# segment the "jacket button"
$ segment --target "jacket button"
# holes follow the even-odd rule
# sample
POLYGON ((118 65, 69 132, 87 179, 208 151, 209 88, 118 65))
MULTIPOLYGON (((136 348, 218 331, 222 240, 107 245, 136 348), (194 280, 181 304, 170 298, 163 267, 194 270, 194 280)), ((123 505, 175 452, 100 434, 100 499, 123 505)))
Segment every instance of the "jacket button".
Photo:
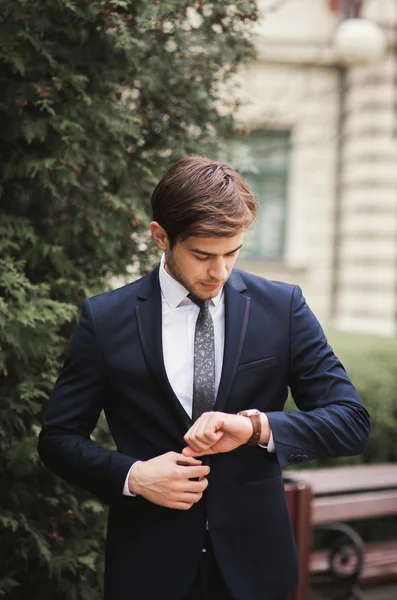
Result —
POLYGON ((295 457, 294 455, 290 455, 288 458, 288 462, 293 463, 295 461, 295 457))
POLYGON ((299 455, 295 455, 295 462, 301 462, 303 457, 301 456, 303 455, 297 454, 299 455))
POLYGON ((302 455, 302 460, 305 461, 303 460, 308 460, 308 456, 305 454, 302 455))

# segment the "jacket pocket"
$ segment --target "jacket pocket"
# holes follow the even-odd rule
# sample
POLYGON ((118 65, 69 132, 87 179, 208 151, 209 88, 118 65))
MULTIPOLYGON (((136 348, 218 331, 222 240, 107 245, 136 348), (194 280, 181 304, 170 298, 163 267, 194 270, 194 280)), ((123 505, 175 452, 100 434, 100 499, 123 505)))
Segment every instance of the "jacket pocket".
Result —
POLYGON ((247 363, 242 364, 238 366, 237 371, 240 371, 262 367, 266 367, 277 363, 277 357, 273 356, 271 357, 265 358, 254 361, 247 363))
POLYGON ((260 480, 248 481, 244 482, 244 485, 248 487, 262 487, 279 483, 282 478, 282 474, 278 476, 260 480))

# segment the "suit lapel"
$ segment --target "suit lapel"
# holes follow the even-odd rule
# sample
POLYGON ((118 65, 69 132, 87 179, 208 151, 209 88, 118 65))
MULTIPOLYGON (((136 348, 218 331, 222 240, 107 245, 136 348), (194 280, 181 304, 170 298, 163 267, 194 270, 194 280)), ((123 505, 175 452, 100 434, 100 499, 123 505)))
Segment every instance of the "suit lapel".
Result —
POLYGON ((141 342, 146 361, 151 371, 163 390, 177 419, 183 428, 184 433, 193 423, 176 396, 168 380, 164 364, 163 356, 162 337, 162 313, 161 292, 159 282, 159 267, 154 272, 149 275, 147 279, 146 284, 139 295, 140 302, 135 306, 135 310, 141 342))
POLYGON ((233 271, 227 283, 224 288, 225 294, 225 339, 223 364, 221 378, 217 397, 214 408, 218 411, 222 411, 227 400, 232 385, 239 361, 246 333, 248 322, 250 302, 250 298, 241 293, 247 289, 241 277, 238 273, 233 271))
MULTIPOLYGON (((147 277, 138 297, 139 301, 135 307, 139 333, 146 362, 163 391, 183 431, 186 431, 193 423, 176 396, 168 380, 164 364, 162 342, 162 315, 161 292, 159 282, 159 267, 147 277)), ((224 288, 225 298, 225 340, 223 364, 221 378, 214 409, 222 412, 232 385, 239 361, 247 329, 250 303, 250 298, 242 293, 247 289, 238 272, 233 272, 224 288)))

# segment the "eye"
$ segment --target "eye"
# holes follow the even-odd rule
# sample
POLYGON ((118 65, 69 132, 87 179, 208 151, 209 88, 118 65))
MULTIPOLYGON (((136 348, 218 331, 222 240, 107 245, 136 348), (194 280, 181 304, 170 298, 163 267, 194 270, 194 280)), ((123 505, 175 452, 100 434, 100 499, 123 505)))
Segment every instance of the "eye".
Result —
POLYGON ((204 261, 208 260, 208 257, 200 257, 196 255, 194 255, 197 260, 200 261, 204 261))

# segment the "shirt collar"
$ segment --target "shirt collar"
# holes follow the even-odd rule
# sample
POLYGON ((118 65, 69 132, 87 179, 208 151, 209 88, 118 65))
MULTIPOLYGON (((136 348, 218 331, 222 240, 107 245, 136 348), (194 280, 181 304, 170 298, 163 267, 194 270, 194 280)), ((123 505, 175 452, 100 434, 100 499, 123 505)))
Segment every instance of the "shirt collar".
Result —
MULTIPOLYGON (((183 303, 189 303, 193 302, 186 296, 190 293, 186 288, 172 277, 169 274, 164 268, 165 260, 165 254, 163 254, 160 264, 159 277, 159 281, 162 294, 170 309, 176 308, 183 303)), ((217 296, 213 297, 210 301, 217 307, 223 297, 223 285, 217 296)))

